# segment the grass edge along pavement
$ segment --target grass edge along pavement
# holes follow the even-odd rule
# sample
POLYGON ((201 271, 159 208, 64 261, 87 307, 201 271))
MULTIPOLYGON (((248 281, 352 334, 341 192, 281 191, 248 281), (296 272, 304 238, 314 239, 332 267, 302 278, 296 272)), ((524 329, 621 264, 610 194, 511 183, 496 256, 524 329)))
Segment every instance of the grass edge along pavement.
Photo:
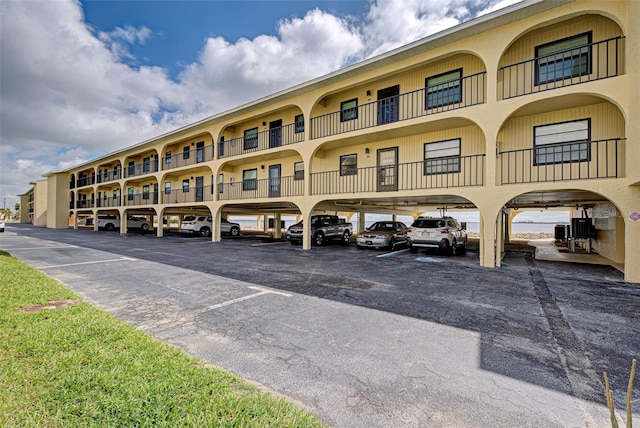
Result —
POLYGON ((292 427, 323 427, 316 418, 284 400, 263 392, 223 369, 210 367, 169 344, 162 342, 83 301, 60 283, 0 250, 0 392, 0 426, 10 427, 33 426, 61 427, 66 426, 137 426, 170 427, 189 426, 241 427, 249 426, 292 427))

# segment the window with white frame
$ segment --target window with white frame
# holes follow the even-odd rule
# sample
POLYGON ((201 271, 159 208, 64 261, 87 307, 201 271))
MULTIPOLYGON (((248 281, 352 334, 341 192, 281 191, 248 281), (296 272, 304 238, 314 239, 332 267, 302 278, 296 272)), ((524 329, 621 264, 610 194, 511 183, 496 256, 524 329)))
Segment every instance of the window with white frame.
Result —
POLYGON ((534 165, 538 165, 571 162, 589 161, 590 157, 590 118, 578 120, 539 126, 534 126, 534 165))
POLYGON ((357 98, 341 102, 340 107, 340 120, 341 122, 358 119, 358 102, 357 98))
POLYGON ((248 150, 250 149, 257 148, 258 146, 258 127, 250 129, 244 131, 244 150, 248 150))
POLYGON ((142 188, 142 199, 144 200, 149 199, 150 190, 150 186, 148 185, 144 185, 142 188))
POLYGON ((188 193, 189 191, 189 179, 183 179, 182 183, 182 187, 183 193, 188 193))
POLYGON ((346 155, 340 156, 340 175, 342 176, 353 175, 357 175, 357 155, 355 154, 346 155))
POLYGON ((253 190, 257 190, 257 169, 251 169, 247 170, 243 170, 243 191, 253 190))
POLYGON ((535 47, 535 54, 536 60, 535 69, 535 84, 538 85, 574 77, 591 74, 591 32, 586 33, 567 38, 535 47))
POLYGON ((426 93, 426 109, 431 109, 461 102, 462 98, 462 89, 461 85, 462 69, 458 69, 448 72, 427 78, 425 79, 426 93))
POLYGON ((304 178, 304 162, 298 162, 294 163, 294 180, 303 180, 304 178))
POLYGON ((428 143, 424 144, 424 175, 452 173, 460 172, 460 158, 461 138, 428 143))
POLYGON ((185 146, 184 148, 183 146, 183 160, 186 160, 190 158, 190 148, 189 146, 185 146))
POLYGON ((166 181, 164 185, 164 193, 166 194, 170 194, 171 192, 171 183, 170 181, 166 181))

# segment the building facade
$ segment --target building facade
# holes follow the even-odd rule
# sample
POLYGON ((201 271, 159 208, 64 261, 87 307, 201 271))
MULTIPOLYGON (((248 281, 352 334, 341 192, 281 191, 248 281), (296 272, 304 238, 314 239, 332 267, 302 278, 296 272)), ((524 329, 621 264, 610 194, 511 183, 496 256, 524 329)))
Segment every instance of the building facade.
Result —
MULTIPOLYGON (((520 209, 566 208, 590 221, 593 247, 599 254, 625 266, 625 280, 640 283, 640 168, 640 122, 638 118, 640 91, 635 83, 640 74, 640 2, 575 0, 539 1, 529 0, 471 21, 374 58, 69 169, 47 175, 46 227, 77 227, 79 217, 119 214, 123 231, 127 215, 166 217, 203 212, 214 217, 212 240, 220 240, 219 226, 222 215, 272 215, 278 225, 282 215, 297 215, 305 220, 305 250, 311 247, 308 218, 316 212, 336 212, 363 217, 366 212, 415 216, 434 209, 468 209, 480 212, 480 265, 499 267, 507 227, 520 209)), ((29 192, 25 194, 20 206, 28 206, 29 192)))

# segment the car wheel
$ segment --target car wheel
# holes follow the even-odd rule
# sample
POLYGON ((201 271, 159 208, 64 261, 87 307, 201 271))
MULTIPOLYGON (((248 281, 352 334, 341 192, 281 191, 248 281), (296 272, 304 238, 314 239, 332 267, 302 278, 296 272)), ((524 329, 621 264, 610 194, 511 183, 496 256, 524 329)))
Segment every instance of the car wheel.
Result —
POLYGON ((324 243, 324 235, 322 232, 318 232, 315 237, 314 242, 317 246, 322 246, 324 243))
POLYGON ((111 223, 107 223, 105 226, 105 230, 108 231, 113 231, 115 228, 113 224, 111 223))
POLYGON ((235 227, 231 227, 230 231, 230 235, 233 237, 238 237, 240 235, 240 231, 239 228, 234 226, 235 227))
POLYGON ((149 225, 145 223, 141 225, 141 228, 143 232, 147 232, 149 229, 149 225))
POLYGON ((342 239, 342 241, 341 241, 343 245, 348 245, 350 242, 350 235, 349 231, 344 231, 342 239))
POLYGON ((417 253, 418 249, 417 247, 411 246, 410 245, 409 249, 411 253, 417 253))
POLYGON ((458 254, 460 255, 464 255, 466 253, 467 247, 467 240, 465 239, 463 244, 462 244, 458 250, 458 254))
POLYGON ((449 249, 448 250, 449 255, 454 256, 456 256, 458 252, 457 241, 454 239, 451 244, 449 249))
POLYGON ((210 228, 205 226, 200 229, 200 232, 201 236, 205 237, 209 237, 211 235, 211 231, 210 228))

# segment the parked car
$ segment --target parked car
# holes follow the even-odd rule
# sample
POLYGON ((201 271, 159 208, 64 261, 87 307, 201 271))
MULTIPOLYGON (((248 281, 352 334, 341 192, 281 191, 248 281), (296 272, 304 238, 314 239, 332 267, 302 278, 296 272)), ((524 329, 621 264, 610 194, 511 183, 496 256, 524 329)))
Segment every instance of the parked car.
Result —
MULTIPOLYGON (((208 237, 211 236, 212 226, 212 216, 186 216, 181 223, 181 230, 183 234, 195 234, 197 233, 204 237, 208 237)), ((234 237, 240 236, 241 229, 239 223, 230 222, 225 218, 221 218, 221 223, 220 228, 221 234, 230 235, 234 237)))
POLYGON ((356 237, 357 249, 363 249, 367 247, 376 248, 386 248, 394 250, 399 246, 408 246, 408 229, 404 223, 395 221, 381 221, 373 224, 364 231, 359 233, 356 237))
MULTIPOLYGON (((120 228, 120 220, 119 216, 113 215, 102 215, 98 217, 98 229, 101 230, 112 231, 120 228)), ((138 230, 145 232, 149 231, 149 222, 143 217, 138 217, 129 215, 131 216, 127 216, 127 229, 138 230)), ((85 220, 85 226, 94 226, 94 219, 88 216, 85 220)))
MULTIPOLYGON (((353 228, 352 224, 335 215, 313 215, 311 218, 311 238, 314 245, 320 246, 331 240, 337 240, 344 244, 349 244, 353 228)), ((303 237, 303 222, 301 221, 287 228, 286 237, 288 241, 293 245, 302 243, 303 237)))
POLYGON ((459 224, 457 220, 451 217, 446 217, 438 218, 421 216, 416 219, 411 226, 409 236, 409 248, 412 253, 417 252, 419 248, 435 248, 450 255, 465 254, 467 247, 467 235, 465 223, 459 224))
POLYGON ((0 218, 0 233, 5 232, 5 222, 4 218, 0 218))

